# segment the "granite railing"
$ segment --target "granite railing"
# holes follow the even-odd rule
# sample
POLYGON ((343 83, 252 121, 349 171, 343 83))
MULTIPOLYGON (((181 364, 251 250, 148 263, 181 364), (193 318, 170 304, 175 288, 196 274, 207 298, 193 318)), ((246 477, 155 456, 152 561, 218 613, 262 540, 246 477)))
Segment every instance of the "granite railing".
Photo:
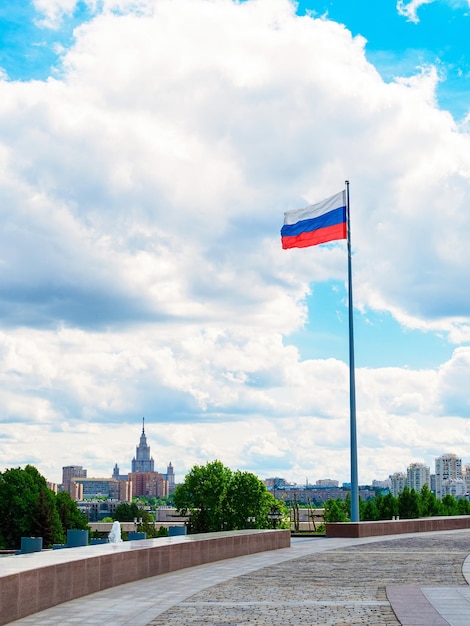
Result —
POLYGON ((206 563, 259 552, 290 547, 290 530, 248 530, 172 537, 53 550, 0 558, 0 624, 3 625, 61 603, 105 589, 144 578, 206 563))
POLYGON ((430 517, 414 519, 404 519, 373 521, 353 522, 338 522, 326 524, 326 537, 335 537, 359 538, 384 535, 408 533, 443 531, 466 529, 470 529, 470 515, 462 516, 436 517, 430 517))

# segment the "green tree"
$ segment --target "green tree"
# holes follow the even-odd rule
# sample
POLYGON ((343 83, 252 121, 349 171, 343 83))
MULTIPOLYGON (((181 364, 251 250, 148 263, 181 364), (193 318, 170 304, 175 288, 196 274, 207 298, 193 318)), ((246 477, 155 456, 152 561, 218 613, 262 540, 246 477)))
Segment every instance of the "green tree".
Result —
POLYGON ((284 503, 279 502, 266 488, 264 484, 252 473, 239 471, 233 472, 217 460, 203 466, 195 465, 186 476, 184 482, 177 486, 174 495, 175 506, 180 513, 190 515, 189 532, 208 532, 252 528, 265 528, 273 526, 267 514, 276 508, 283 516, 287 516, 287 509, 284 503))
POLYGON ((183 514, 190 514, 189 532, 210 532, 223 530, 226 518, 225 503, 225 496, 232 472, 219 461, 215 460, 203 466, 195 465, 186 476, 184 482, 176 486, 174 494, 174 500, 177 510, 183 514))
POLYGON ((422 488, 419 494, 419 500, 420 516, 425 517, 443 515, 442 505, 439 499, 437 499, 434 493, 430 490, 428 485, 425 484, 422 488))
POLYGON ((66 491, 62 491, 57 494, 56 499, 56 506, 64 532, 71 529, 87 530, 88 526, 88 522, 86 517, 79 509, 76 503, 66 491))
POLYGON ((377 513, 377 520, 381 519, 380 517, 381 511, 383 507, 383 495, 380 491, 379 493, 377 493, 374 499, 373 499, 377 513))
POLYGON ((378 507, 380 520, 390 520, 394 517, 398 515, 398 500, 390 492, 382 497, 378 507))
POLYGON ((441 500, 443 511, 443 515, 448 516, 452 516, 459 515, 459 509, 457 500, 451 495, 447 493, 441 500))
POLYGON ((364 521, 374 521, 379 519, 379 511, 377 507, 376 498, 372 498, 366 501, 360 501, 360 519, 364 521))
POLYGON ((55 495, 48 487, 45 479, 34 466, 28 465, 24 469, 18 468, 12 468, 7 470, 0 475, 0 544, 5 548, 19 548, 22 536, 43 536, 43 545, 49 546, 53 543, 61 543, 64 539, 64 534, 56 506, 55 495))
POLYGON ((156 508, 160 506, 169 506, 173 503, 173 498, 172 494, 164 498, 162 498, 151 496, 147 496, 141 495, 133 499, 140 507, 151 506, 152 508, 156 508))
POLYGON ((466 515, 470 514, 470 501, 464 498, 462 498, 457 501, 458 509, 458 514, 461 515, 466 515))
POLYGON ((124 522, 133 522, 135 518, 139 519, 141 516, 141 510, 135 502, 130 503, 126 502, 120 502, 116 507, 113 517, 115 521, 124 522))
POLYGON ((56 507, 55 494, 47 488, 40 488, 37 501, 36 508, 32 514, 31 525, 31 536, 43 537, 43 547, 51 547, 55 543, 65 543, 65 536, 58 512, 56 507))
POLYGON ((138 531, 146 533, 147 538, 154 538, 160 536, 158 531, 155 526, 154 518, 149 511, 139 508, 139 512, 137 518, 142 520, 138 527, 138 531))
POLYGON ((64 533, 58 512, 56 506, 56 495, 47 487, 47 483, 45 477, 41 475, 37 468, 31 465, 26 465, 24 472, 32 478, 33 490, 37 495, 34 509, 31 512, 31 536, 41 536, 43 539, 43 546, 50 547, 55 543, 63 543, 65 539, 64 533))
POLYGON ((268 513, 275 508, 285 513, 285 505, 275 499, 260 479, 252 473, 238 470, 231 475, 225 495, 224 508, 226 513, 225 526, 228 530, 233 530, 251 528, 266 528, 271 527, 271 522, 268 518, 268 513))
POLYGON ((12 468, 7 470, 0 475, 0 540, 2 547, 11 549, 20 547, 21 539, 22 536, 31 536, 31 512, 35 509, 37 501, 37 495, 34 491, 32 478, 20 468, 12 468))
POLYGON ((349 491, 348 491, 345 496, 344 498, 338 498, 338 504, 343 514, 346 518, 347 521, 350 521, 351 507, 351 495, 349 491))
POLYGON ((343 506, 343 502, 339 499, 328 499, 324 504, 324 518, 325 522, 343 522, 350 521, 344 510, 343 506))

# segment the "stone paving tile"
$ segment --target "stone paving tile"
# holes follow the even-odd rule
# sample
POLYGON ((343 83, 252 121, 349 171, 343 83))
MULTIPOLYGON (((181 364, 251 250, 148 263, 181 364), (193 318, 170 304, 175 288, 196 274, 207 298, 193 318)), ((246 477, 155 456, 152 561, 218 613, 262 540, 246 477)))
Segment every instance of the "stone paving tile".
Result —
POLYGON ((402 626, 449 626, 449 622, 446 621, 424 595, 421 587, 410 585, 389 585, 387 588, 387 596, 392 606, 394 611, 402 626))
POLYGON ((467 585, 462 573, 462 564, 470 550, 469 533, 438 535, 434 536, 401 538, 364 545, 351 546, 346 549, 335 549, 287 561, 240 576, 201 591, 163 613, 150 622, 149 626, 188 626, 193 625, 242 626, 255 624, 259 626, 277 626, 295 624, 315 626, 396 626, 400 624, 387 600, 386 585, 467 585))
POLYGON ((470 622, 470 587, 422 587, 421 590, 423 594, 447 621, 445 622, 456 626, 468 626, 470 622))

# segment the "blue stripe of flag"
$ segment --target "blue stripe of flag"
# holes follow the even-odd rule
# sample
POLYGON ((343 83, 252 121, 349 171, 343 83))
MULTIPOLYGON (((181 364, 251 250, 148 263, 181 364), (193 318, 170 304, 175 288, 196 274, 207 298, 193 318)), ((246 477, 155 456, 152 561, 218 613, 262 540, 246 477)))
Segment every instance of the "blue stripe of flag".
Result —
POLYGON ((304 232, 309 232, 347 222, 346 221, 346 207, 340 207, 327 213, 317 217, 300 221, 294 224, 282 226, 281 233, 281 237, 296 236, 304 232))

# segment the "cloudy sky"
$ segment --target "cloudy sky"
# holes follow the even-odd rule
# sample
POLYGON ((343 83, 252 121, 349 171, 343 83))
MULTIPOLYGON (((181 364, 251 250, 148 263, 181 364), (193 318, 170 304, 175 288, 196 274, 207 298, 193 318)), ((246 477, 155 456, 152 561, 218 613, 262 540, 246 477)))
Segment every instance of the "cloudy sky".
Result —
POLYGON ((433 466, 436 455, 454 451, 470 464, 470 245, 470 6, 455 0, 357 0, 307 0, 296 5, 286 0, 3 0, 0 10, 0 382, 0 469, 34 463, 49 480, 60 482, 62 465, 82 464, 91 475, 108 476, 117 461, 122 473, 129 471, 145 415, 147 437, 159 472, 172 460, 179 481, 193 464, 219 459, 230 467, 302 483, 327 478, 349 481, 349 431, 347 259, 345 241, 299 250, 281 250, 279 233, 285 212, 336 194, 350 180, 353 260, 359 483, 381 479, 417 460, 433 466))

